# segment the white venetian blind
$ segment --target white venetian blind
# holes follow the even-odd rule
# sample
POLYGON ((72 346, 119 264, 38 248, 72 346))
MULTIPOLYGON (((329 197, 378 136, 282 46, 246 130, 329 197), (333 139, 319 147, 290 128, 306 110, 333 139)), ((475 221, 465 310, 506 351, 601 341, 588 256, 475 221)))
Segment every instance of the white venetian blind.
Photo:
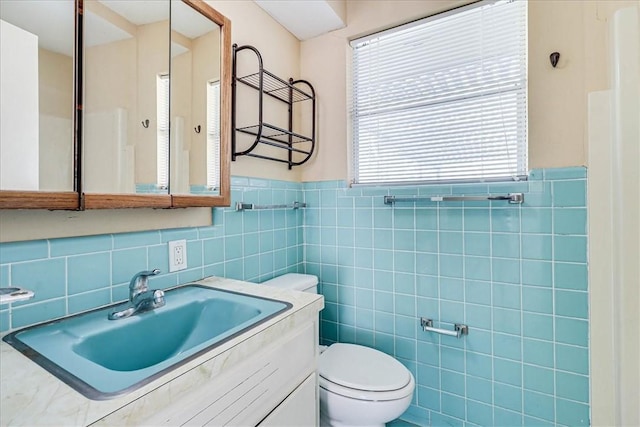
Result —
POLYGON ((220 85, 219 81, 211 81, 207 83, 207 176, 207 185, 208 189, 218 189, 220 184, 219 180, 220 178, 220 85))
POLYGON ((166 74, 161 74, 157 76, 157 164, 157 186, 161 188, 168 188, 169 149, 169 76, 166 74))
POLYGON ((519 179, 527 175, 527 46, 526 1, 482 2, 352 41, 353 60, 352 91, 353 159, 352 169, 354 184, 426 182, 433 181, 519 179))

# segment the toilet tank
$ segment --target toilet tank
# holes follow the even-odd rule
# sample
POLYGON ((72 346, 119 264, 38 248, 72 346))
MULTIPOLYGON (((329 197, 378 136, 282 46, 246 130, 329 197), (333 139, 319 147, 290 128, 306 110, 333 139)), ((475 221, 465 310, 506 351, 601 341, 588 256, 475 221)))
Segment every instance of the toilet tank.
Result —
POLYGON ((262 283, 263 285, 287 289, 292 289, 300 291, 309 292, 316 294, 318 293, 317 286, 318 282, 318 278, 314 275, 294 273, 288 273, 263 282, 262 283))

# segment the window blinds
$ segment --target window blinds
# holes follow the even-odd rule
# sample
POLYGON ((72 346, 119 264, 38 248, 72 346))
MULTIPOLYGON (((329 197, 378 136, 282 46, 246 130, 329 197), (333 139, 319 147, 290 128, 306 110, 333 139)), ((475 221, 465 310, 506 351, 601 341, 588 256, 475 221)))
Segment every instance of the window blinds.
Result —
POLYGON ((354 183, 369 184, 464 180, 473 181, 523 178, 527 173, 527 86, 526 82, 527 58, 526 1, 482 2, 352 41, 353 61, 352 91, 353 161, 352 168, 354 183))
POLYGON ((207 83, 207 187, 210 189, 218 189, 220 184, 219 182, 220 172, 220 81, 211 81, 207 83))
POLYGON ((169 76, 165 74, 157 76, 157 139, 156 143, 157 155, 157 186, 161 188, 168 188, 169 148, 169 76))

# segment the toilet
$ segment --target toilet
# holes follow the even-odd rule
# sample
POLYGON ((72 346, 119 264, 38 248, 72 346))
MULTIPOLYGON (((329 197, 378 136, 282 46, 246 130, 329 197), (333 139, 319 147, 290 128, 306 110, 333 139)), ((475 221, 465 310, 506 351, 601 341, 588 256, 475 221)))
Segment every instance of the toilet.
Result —
MULTIPOLYGON (((335 343, 326 348, 322 347, 318 362, 321 426, 343 427, 352 426, 382 426, 400 416, 410 405, 415 387, 415 381, 410 371, 396 359, 378 350, 360 345, 341 343, 335 343)), ((264 282, 263 285, 317 293, 318 280, 316 276, 296 273, 289 273, 264 282)))

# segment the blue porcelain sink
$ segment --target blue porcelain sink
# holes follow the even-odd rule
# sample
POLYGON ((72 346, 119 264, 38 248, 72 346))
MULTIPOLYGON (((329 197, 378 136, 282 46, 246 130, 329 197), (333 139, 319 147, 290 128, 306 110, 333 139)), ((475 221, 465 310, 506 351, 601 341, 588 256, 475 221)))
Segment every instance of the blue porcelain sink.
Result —
POLYGON ((2 339, 90 399, 99 400, 109 399, 133 390, 263 322, 291 308, 290 303, 191 284, 165 291, 166 306, 120 320, 108 320, 107 315, 114 306, 104 308, 16 331, 2 339))

